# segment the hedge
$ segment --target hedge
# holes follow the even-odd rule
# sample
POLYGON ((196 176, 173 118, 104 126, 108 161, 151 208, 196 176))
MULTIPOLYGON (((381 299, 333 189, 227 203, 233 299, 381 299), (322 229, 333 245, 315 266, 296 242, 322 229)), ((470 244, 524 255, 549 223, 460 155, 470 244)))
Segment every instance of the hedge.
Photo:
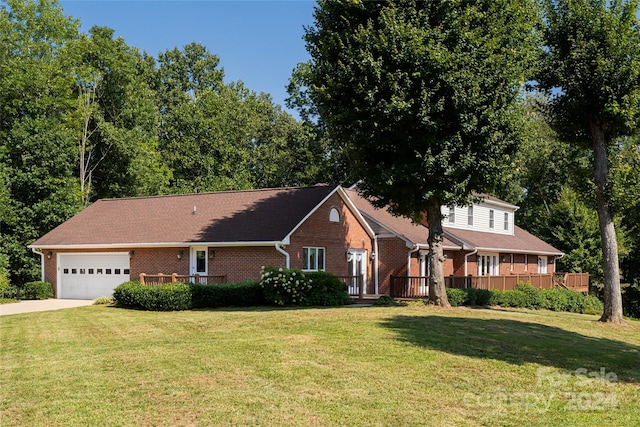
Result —
POLYGON ((189 283, 174 283, 158 285, 143 285, 136 281, 130 281, 122 284, 115 288, 113 295, 114 302, 120 306, 144 309, 154 311, 161 311, 188 310, 192 308, 211 308, 233 306, 256 306, 266 304, 261 287, 255 282, 227 283, 223 284, 209 285, 189 283))
POLYGON ((304 273, 299 270, 295 269, 268 267, 262 267, 260 284, 267 302, 276 305, 297 306, 339 306, 350 302, 346 285, 332 274, 327 272, 318 272, 304 273))
POLYGON ((53 286, 50 282, 35 281, 25 283, 20 289, 18 296, 24 300, 42 300, 50 298, 53 298, 54 294, 53 286))
POLYGON ((498 290, 462 289, 446 288, 449 303, 453 306, 493 305, 497 306, 536 309, 545 309, 555 311, 564 311, 580 313, 595 313, 603 311, 603 303, 594 296, 587 296, 571 290, 561 288, 543 289, 534 288, 528 284, 519 284, 514 290, 504 291, 498 290))

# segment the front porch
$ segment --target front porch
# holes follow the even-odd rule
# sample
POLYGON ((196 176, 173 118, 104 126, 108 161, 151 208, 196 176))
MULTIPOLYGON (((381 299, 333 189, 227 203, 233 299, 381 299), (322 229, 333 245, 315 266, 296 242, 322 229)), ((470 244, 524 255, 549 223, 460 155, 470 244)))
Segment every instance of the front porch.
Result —
MULTIPOLYGON (((527 283, 536 288, 550 289, 557 286, 583 293, 588 293, 589 287, 589 273, 561 273, 557 274, 519 274, 499 276, 445 276, 445 286, 449 288, 468 288, 492 290, 514 290, 519 283, 527 283)), ((392 276, 390 282, 390 296, 396 298, 428 298, 428 276, 392 276)))

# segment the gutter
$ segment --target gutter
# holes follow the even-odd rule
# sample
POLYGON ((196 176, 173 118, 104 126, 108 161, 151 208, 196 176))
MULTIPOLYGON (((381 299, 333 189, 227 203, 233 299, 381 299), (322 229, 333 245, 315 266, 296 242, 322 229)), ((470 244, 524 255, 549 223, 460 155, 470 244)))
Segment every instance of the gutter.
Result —
POLYGON ((465 274, 464 272, 465 277, 468 276, 468 257, 477 253, 478 251, 477 247, 474 251, 469 253, 465 255, 465 268, 464 266, 465 274))
POLYGON ((283 247, 284 245, 281 243, 276 243, 275 245, 275 249, 279 252, 285 256, 285 266, 288 270, 290 267, 290 257, 289 253, 284 250, 283 247))
POLYGON ((377 236, 374 236, 374 248, 373 248, 375 256, 374 257, 374 276, 375 294, 377 295, 379 292, 379 260, 378 243, 377 236))
POLYGON ((32 252, 36 254, 40 255, 41 259, 41 281, 43 282, 45 281, 45 277, 44 258, 44 254, 40 249, 33 247, 31 247, 32 252))

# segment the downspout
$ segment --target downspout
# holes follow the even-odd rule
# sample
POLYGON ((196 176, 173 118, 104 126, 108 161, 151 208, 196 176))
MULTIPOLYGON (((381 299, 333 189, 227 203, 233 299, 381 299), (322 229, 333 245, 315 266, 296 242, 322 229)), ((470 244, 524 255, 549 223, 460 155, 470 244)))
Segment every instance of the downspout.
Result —
POLYGON ((469 253, 465 255, 465 265, 464 269, 465 271, 464 276, 467 277, 468 275, 468 257, 477 253, 478 251, 477 247, 474 251, 469 253))
POLYGON ((275 249, 279 252, 285 256, 285 266, 286 268, 290 268, 290 256, 283 248, 284 245, 281 243, 276 243, 275 245, 275 249))
POLYGON ((374 255, 375 253, 374 262, 374 276, 375 294, 377 295, 379 292, 379 258, 378 243, 377 236, 374 236, 374 255))
POLYGON ((44 256, 43 252, 42 252, 36 248, 32 248, 32 252, 36 254, 40 255, 41 259, 41 282, 44 282, 45 280, 45 271, 44 256))

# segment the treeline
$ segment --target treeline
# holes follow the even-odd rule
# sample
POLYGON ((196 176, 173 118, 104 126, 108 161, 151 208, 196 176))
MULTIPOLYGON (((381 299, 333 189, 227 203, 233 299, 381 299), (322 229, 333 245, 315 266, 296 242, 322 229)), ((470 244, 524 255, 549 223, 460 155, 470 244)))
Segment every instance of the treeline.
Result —
POLYGON ((52 1, 9 0, 0 10, 0 224, 1 230, 0 267, 8 271, 12 282, 22 283, 39 278, 39 259, 26 249, 28 244, 97 199, 104 198, 302 185, 335 181, 327 148, 310 125, 297 120, 273 102, 269 95, 252 91, 240 81, 227 83, 218 57, 196 42, 152 57, 129 45, 110 28, 94 27, 87 33, 79 32, 79 22, 65 15, 61 7, 52 1))

